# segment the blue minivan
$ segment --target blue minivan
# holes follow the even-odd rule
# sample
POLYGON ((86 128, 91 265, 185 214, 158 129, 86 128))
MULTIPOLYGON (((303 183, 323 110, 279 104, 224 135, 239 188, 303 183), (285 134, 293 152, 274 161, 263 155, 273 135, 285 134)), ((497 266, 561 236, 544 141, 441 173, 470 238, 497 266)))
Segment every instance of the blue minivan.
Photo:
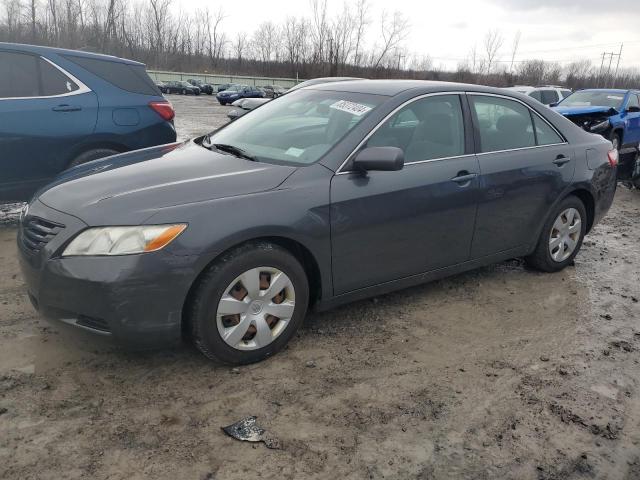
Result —
POLYGON ((20 44, 0 43, 0 201, 27 200, 36 190, 50 181, 63 170, 82 163, 122 152, 174 142, 177 135, 173 124, 174 110, 147 74, 144 64, 115 57, 84 52, 20 44))

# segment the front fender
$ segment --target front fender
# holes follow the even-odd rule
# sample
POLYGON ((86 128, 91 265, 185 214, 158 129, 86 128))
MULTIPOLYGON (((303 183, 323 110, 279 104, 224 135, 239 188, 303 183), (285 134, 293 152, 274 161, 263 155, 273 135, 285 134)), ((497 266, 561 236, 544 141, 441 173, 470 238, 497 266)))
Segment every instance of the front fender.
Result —
POLYGON ((175 256, 191 256, 191 276, 194 281, 206 267, 222 253, 246 241, 270 237, 275 237, 298 243, 312 255, 318 267, 323 295, 332 294, 329 201, 330 172, 319 164, 296 170, 278 189, 247 195, 242 195, 203 202, 160 209, 146 223, 186 223, 190 226, 167 249, 175 256))

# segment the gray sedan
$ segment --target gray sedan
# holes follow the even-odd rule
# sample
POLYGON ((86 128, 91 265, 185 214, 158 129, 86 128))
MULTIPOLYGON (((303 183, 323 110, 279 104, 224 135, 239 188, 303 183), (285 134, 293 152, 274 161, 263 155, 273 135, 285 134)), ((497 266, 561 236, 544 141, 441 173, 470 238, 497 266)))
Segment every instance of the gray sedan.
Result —
POLYGON ((321 310, 522 255, 534 268, 553 273, 572 263, 585 236, 609 209, 615 192, 617 156, 609 141, 588 133, 532 99, 517 93, 472 85, 427 82, 357 80, 301 88, 268 103, 209 135, 184 142, 110 157, 73 168, 35 195, 23 214, 18 239, 21 263, 31 300, 43 316, 130 344, 160 346, 188 336, 207 357, 238 364, 258 361, 276 353, 293 337, 310 307, 321 310))

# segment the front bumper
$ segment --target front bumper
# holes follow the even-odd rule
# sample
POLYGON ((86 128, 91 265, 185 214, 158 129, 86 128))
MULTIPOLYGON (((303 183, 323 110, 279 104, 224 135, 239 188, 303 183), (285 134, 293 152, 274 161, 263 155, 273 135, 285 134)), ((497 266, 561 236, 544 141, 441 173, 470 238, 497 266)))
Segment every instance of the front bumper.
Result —
POLYGON ((119 343, 131 347, 154 347, 175 345, 181 341, 182 308, 194 275, 189 256, 178 256, 162 251, 138 255, 91 257, 59 257, 62 250, 76 234, 87 226, 80 220, 52 209, 36 200, 30 206, 27 217, 21 221, 18 237, 18 247, 21 267, 27 286, 29 296, 36 309, 47 319, 67 323, 100 335, 109 336, 119 343), (25 242, 29 221, 41 219, 62 226, 48 242, 36 251, 25 242))

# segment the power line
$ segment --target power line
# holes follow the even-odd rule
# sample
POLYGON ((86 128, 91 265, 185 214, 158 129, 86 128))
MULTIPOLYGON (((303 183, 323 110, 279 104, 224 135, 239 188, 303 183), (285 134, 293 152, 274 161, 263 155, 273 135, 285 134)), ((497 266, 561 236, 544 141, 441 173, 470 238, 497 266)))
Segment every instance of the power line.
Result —
POLYGON ((633 44, 640 43, 640 41, 634 40, 633 41, 621 40, 621 41, 602 44, 585 45, 572 47, 564 47, 552 49, 542 50, 535 50, 520 52, 522 54, 526 54, 545 53, 557 51, 563 51, 581 49, 598 48, 602 47, 615 46, 619 45, 620 43, 633 44))

